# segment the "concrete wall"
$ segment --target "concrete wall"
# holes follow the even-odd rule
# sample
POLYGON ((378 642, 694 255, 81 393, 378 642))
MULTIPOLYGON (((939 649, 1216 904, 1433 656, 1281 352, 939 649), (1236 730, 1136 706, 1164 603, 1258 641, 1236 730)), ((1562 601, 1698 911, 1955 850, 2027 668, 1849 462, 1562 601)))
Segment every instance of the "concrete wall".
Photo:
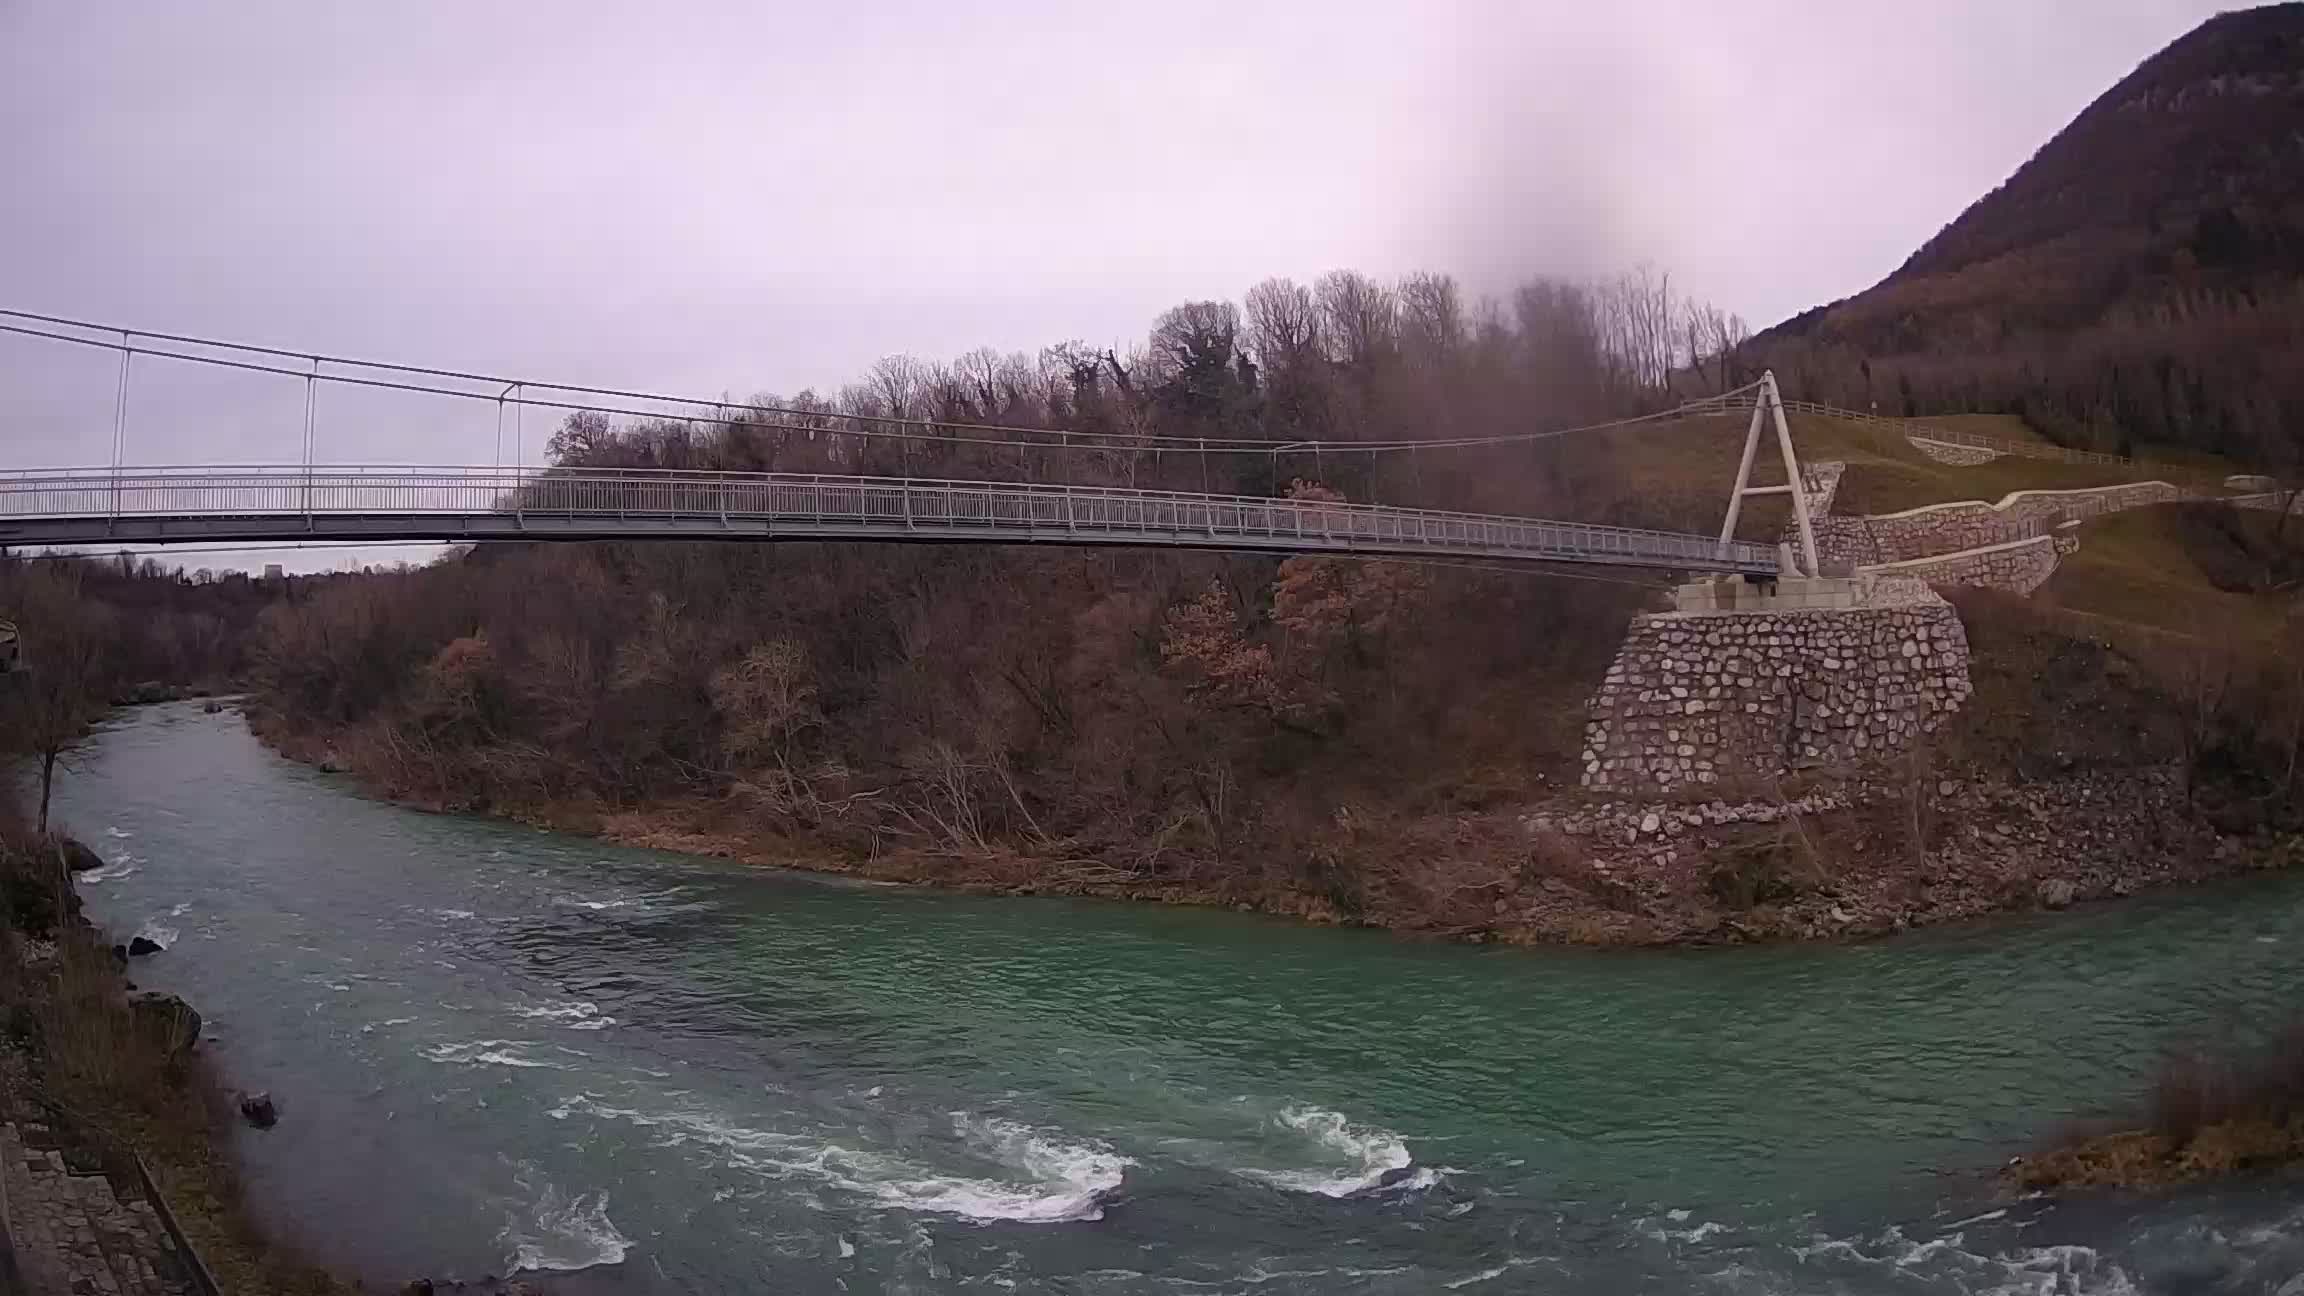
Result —
POLYGON ((1941 599, 1903 582, 1912 600, 1888 606, 1822 611, 1650 614, 1636 617, 1617 657, 1590 703, 1582 781, 1589 787, 1619 791, 1664 792, 1744 776, 1770 776, 1813 766, 1858 766, 1888 757, 1937 727, 1969 697, 1968 648, 1957 613, 1941 599))

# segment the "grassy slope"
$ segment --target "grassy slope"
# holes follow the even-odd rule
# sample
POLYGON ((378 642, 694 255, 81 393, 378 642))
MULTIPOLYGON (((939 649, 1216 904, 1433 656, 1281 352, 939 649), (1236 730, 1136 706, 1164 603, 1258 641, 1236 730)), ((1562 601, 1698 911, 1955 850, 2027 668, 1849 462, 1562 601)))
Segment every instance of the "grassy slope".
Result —
MULTIPOLYGON (((2230 558, 2221 545, 2181 522, 2173 508, 2124 511, 2083 525, 2080 550, 2068 558, 2038 599, 2074 614, 2087 628, 2117 635, 2140 627, 2147 637, 2273 633, 2286 613, 2287 598, 2219 589, 2202 559, 2230 558)), ((1730 417, 1645 427, 1607 435, 1607 455, 1593 455, 1563 473, 1569 515, 1624 524, 1707 531, 1717 527, 1742 445, 1745 420, 1730 417)), ((1851 422, 1801 415, 1792 419, 1795 446, 1804 461, 1838 460, 1848 465, 1834 505, 1838 514, 1883 513, 1952 501, 1996 501, 2014 490, 2078 489, 2179 475, 2006 456, 1983 465, 1959 466, 1928 460, 1896 432, 1851 422)), ((1783 499, 1764 497, 1748 502, 1738 532, 1744 539, 1775 540, 1788 519, 1783 499)), ((2042 440, 2013 415, 1933 417, 1930 422, 2012 440, 2042 440)), ((1756 464, 1755 483, 1780 483, 1784 476, 1771 439, 1756 464)), ((2236 469, 2213 456, 2190 452, 2177 457, 2213 479, 2236 469)))
MULTIPOLYGON (((2157 507, 2120 512, 2082 524, 2079 546, 2036 598, 2077 615, 2091 627, 2118 636, 2141 626, 2149 639, 2163 638, 2161 633, 2267 636, 2278 630, 2290 600, 2277 594, 2250 594, 2217 587, 2233 583, 2209 572, 2211 563, 2227 578, 2235 556, 2224 542, 2182 522, 2177 507, 2157 507)), ((1849 464, 1834 510, 1843 513, 1881 513, 1955 500, 1996 500, 2016 490, 2065 489, 2176 477, 2182 474, 2006 457, 1967 468, 1928 461, 1904 442, 1826 420, 1811 420, 1797 432, 1806 455, 1844 458, 1849 464)), ((2226 461, 2196 451, 2174 456, 2215 482, 2236 469, 2226 461)), ((1958 426, 2001 415, 1933 420, 1958 426)), ((1978 426, 1969 429, 2007 437, 2007 429, 1978 426)))
MULTIPOLYGON (((2093 521, 2082 527, 2080 551, 2068 557, 2039 595, 2058 606, 2122 625, 2137 626, 2194 639, 2265 640, 2279 633, 2295 601, 2289 593, 2245 593, 2235 589, 2235 565, 2247 560, 2227 539, 2186 523, 2180 508, 2170 506, 2129 511, 2093 521)), ((2252 539, 2246 548, 2259 552, 2270 548, 2271 515, 2243 514, 2235 519, 2252 539)))
POLYGON ((1957 414, 1953 415, 1929 415, 1913 421, 1932 426, 2010 441, 2043 445, 2052 444, 2048 439, 2025 422, 2021 416, 2010 414, 1957 414))
MULTIPOLYGON (((1578 446, 1579 461, 1562 475, 1573 516, 1622 524, 1704 531, 1717 527, 1742 447, 1746 420, 1722 417, 1651 426, 1605 434, 1606 454, 1578 446)), ((1804 462, 1839 460, 1848 465, 1835 504, 1835 513, 1881 513, 1961 500, 1995 501, 2016 490, 2088 488, 2167 476, 2129 468, 2065 463, 2008 456, 1977 466, 1948 465, 1925 457, 1900 434, 1872 425, 1800 415, 1790 420, 1796 450, 1804 462)), ((1764 497, 1749 502, 1738 531, 1744 538, 1774 540, 1788 513, 1783 500, 1764 497)), ((1965 416, 1937 421, 1999 436, 2014 436, 2008 416, 1965 416)), ((1766 485, 1784 481, 1772 436, 1755 464, 1754 483, 1766 485)))

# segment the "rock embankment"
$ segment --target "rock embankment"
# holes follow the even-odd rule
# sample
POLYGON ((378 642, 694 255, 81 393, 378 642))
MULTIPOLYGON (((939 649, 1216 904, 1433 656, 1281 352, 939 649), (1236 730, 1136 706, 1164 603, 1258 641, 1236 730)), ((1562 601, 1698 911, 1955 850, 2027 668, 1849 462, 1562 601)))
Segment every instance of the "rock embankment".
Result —
POLYGON ((1510 926, 1542 929, 1568 921, 1558 900, 1577 896, 1615 940, 1643 943, 1859 936, 2012 910, 2051 908, 2304 861, 2304 839, 2278 835, 2244 839, 2221 837, 2187 806, 2178 779, 2165 771, 2079 774, 2036 784, 1948 775, 1843 783, 1790 798, 1685 800, 1588 799, 1529 809, 1520 820, 1534 867, 1554 885, 1515 910, 1510 926))

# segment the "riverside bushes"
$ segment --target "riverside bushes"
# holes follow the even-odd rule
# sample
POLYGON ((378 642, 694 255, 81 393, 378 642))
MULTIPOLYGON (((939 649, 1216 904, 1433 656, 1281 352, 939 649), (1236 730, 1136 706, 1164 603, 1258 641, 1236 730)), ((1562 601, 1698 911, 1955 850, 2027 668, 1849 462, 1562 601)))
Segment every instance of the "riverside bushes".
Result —
POLYGON ((421 572, 343 579, 265 616, 257 642, 257 724, 278 740, 321 748, 388 794, 423 803, 568 821, 572 814, 662 813, 692 830, 771 839, 857 861, 910 859, 923 877, 1162 890, 1266 903, 1284 895, 1401 925, 1458 925, 1471 919, 1390 862, 1404 821, 1447 810, 1461 786, 1512 787, 1525 796, 1571 774, 1581 691, 1602 672, 1640 590, 1502 574, 1309 559, 884 546, 495 546, 421 572), (1032 857, 1044 867, 1010 870, 1007 856, 1032 857))
POLYGON ((2144 1109, 2142 1127, 2109 1133, 2074 1133, 2038 1156, 2012 1162, 2005 1177, 2019 1190, 2098 1187, 2157 1188, 2239 1172, 2289 1165, 2304 1159, 2304 1021, 2290 1023, 2259 1042, 2179 1049, 2162 1060, 2144 1109))

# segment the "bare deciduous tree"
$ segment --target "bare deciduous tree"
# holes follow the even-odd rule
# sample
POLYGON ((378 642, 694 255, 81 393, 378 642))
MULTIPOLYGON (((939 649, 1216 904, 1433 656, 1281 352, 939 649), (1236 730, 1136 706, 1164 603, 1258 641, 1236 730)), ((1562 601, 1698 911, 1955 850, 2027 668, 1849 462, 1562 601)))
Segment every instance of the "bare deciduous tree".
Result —
POLYGON ((59 564, 17 572, 13 613, 31 669, 0 678, 0 701, 13 742, 36 760, 39 776, 37 832, 47 834, 55 773, 67 754, 83 738, 105 704, 103 662, 112 637, 113 618, 108 610, 82 599, 77 564, 59 564))
POLYGON ((802 645, 781 638, 750 649, 739 661, 713 674, 709 689, 722 721, 721 746, 731 758, 741 761, 771 758, 783 779, 791 777, 793 746, 800 735, 821 722, 814 673, 802 645))
POLYGON ((1354 271, 1334 271, 1322 276, 1315 288, 1323 319, 1323 333, 1336 363, 1361 375, 1371 374, 1391 352, 1397 337, 1398 300, 1394 292, 1368 277, 1354 271))

